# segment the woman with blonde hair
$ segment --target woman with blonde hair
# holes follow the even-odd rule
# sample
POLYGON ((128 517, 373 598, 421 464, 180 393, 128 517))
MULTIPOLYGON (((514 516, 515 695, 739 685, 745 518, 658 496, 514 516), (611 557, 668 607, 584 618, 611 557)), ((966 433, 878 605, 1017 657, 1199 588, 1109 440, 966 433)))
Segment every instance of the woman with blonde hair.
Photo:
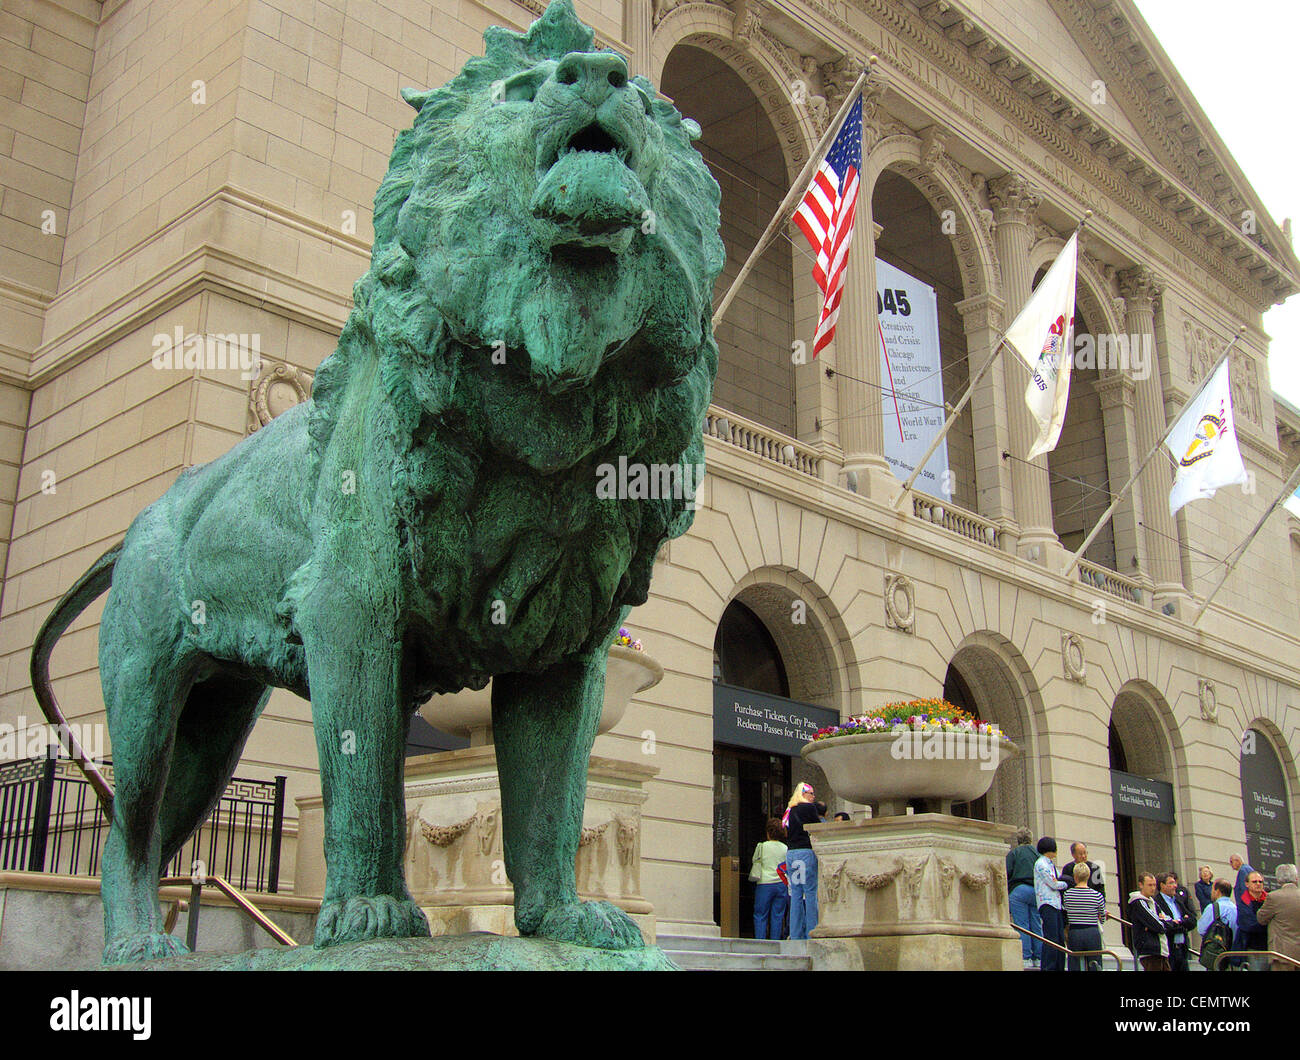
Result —
POLYGON ((787 871, 790 889, 790 939, 806 939, 818 923, 817 884, 817 861, 805 825, 819 823, 826 810, 825 804, 816 802, 814 789, 808 783, 800 783, 788 806, 783 824, 787 827, 787 871))

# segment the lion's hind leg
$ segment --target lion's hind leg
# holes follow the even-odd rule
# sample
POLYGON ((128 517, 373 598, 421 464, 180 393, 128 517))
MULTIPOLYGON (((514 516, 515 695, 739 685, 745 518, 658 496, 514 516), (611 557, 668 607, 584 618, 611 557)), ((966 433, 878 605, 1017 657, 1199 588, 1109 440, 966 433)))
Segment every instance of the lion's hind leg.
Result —
POLYGON ((114 795, 112 820, 102 859, 102 893, 105 916, 104 964, 119 964, 186 953, 183 943, 164 932, 158 894, 162 843, 159 819, 169 774, 176 723, 188 691, 189 677, 173 668, 153 666, 150 661, 131 655, 119 667, 101 670, 112 742, 114 795))

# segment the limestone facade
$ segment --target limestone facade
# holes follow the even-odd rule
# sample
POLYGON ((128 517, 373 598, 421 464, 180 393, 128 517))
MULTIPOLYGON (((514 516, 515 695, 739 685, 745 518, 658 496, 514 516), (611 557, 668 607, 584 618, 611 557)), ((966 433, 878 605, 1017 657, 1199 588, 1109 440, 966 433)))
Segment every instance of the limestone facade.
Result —
MULTIPOLYGON (((1242 733, 1254 729, 1282 764, 1292 842, 1300 825, 1300 522, 1276 514, 1198 626, 1190 621, 1226 555, 1253 525, 1300 457, 1300 416, 1270 390, 1262 312, 1300 287, 1300 264, 1128 0, 796 0, 792 1, 577 0, 578 13, 705 128, 701 148, 723 187, 728 262, 719 297, 871 54, 880 58, 864 99, 864 175, 840 332, 816 362, 791 359, 799 340, 810 346, 819 304, 798 232, 773 244, 718 333, 723 355, 715 404, 704 426, 709 473, 693 530, 665 548, 649 600, 628 622, 667 671, 595 753, 657 768, 641 810, 639 893, 653 905, 660 933, 714 931, 713 641, 728 603, 744 601, 766 625, 785 663, 790 698, 852 714, 886 698, 939 694, 955 671, 982 717, 998 722, 1027 755, 1001 771, 984 810, 990 820, 1085 842, 1114 878, 1118 841, 1145 869, 1175 868, 1185 879, 1246 845, 1240 777, 1242 733), (946 401, 954 404, 1085 210, 1092 210, 1079 267, 1078 313, 1094 336, 1126 336, 1155 354, 1149 373, 1105 365, 1080 375, 1061 450, 1030 463, 1021 370, 1004 357, 983 380, 949 444, 953 496, 903 498, 885 460, 874 275, 876 253, 940 290, 946 401), (1241 325, 1231 370, 1242 452, 1255 483, 1167 515, 1168 466, 1153 465, 1077 573, 1059 574, 1068 555, 1241 325), (1117 740, 1128 771, 1173 785, 1174 825, 1135 819, 1118 838, 1109 779, 1117 740), (898 578, 908 579, 909 622, 896 622, 898 578)), ((12 0, 0 10, 0 671, 0 724, 36 719, 26 670, 34 634, 56 599, 186 467, 212 459, 305 394, 346 319, 354 280, 368 267, 372 201, 396 133, 412 120, 398 88, 441 84, 481 48, 487 25, 523 27, 542 11, 536 0, 12 0), (261 359, 157 369, 152 355, 193 336, 261 359)), ((289 775, 289 804, 319 794, 308 704, 276 691, 247 747, 239 776, 289 775)), ((71 628, 54 657, 55 689, 73 721, 103 717, 96 665, 97 604, 71 628)))

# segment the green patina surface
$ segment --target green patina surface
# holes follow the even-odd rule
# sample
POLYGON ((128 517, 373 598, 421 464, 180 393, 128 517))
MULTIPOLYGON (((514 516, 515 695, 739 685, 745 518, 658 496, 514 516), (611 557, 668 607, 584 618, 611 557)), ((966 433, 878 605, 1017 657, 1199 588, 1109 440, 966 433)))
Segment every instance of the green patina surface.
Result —
POLYGON ((533 971, 669 971, 678 969, 655 947, 606 950, 539 938, 528 939, 479 933, 470 935, 427 938, 368 940, 337 945, 328 948, 258 949, 236 954, 209 955, 191 954, 136 964, 140 970, 241 971, 471 971, 480 970, 533 971))
POLYGON ((599 52, 567 0, 556 0, 526 34, 491 28, 485 52, 442 89, 403 93, 418 115, 398 139, 375 201, 373 258, 335 352, 319 367, 311 400, 281 416, 215 462, 188 471, 62 600, 38 637, 34 659, 45 660, 56 636, 112 581, 100 631, 100 665, 113 749, 116 791, 103 863, 107 962, 165 957, 183 948, 162 930, 155 883, 163 866, 214 806, 274 685, 311 698, 325 805, 326 890, 315 946, 429 934, 404 882, 403 750, 412 710, 432 694, 493 683, 493 720, 502 791, 505 855, 520 933, 607 951, 638 950, 643 940, 630 919, 608 903, 579 903, 574 877, 588 760, 602 703, 606 649, 629 608, 645 600, 656 551, 692 521, 690 490, 657 490, 650 500, 610 497, 596 485, 621 458, 694 484, 704 461, 700 432, 718 361, 710 325, 711 291, 722 266, 717 187, 690 141, 699 132, 610 52, 599 52))

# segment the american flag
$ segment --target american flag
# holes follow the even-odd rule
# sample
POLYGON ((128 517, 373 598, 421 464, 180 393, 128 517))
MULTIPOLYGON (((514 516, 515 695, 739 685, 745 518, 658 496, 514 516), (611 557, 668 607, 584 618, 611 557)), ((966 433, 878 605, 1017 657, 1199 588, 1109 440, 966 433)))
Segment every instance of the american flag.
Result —
POLYGON ((853 228, 862 162, 862 100, 860 94, 847 114, 840 131, 818 169, 793 219, 808 240, 817 257, 812 276, 825 297, 813 342, 813 357, 831 341, 836 326, 853 228))

